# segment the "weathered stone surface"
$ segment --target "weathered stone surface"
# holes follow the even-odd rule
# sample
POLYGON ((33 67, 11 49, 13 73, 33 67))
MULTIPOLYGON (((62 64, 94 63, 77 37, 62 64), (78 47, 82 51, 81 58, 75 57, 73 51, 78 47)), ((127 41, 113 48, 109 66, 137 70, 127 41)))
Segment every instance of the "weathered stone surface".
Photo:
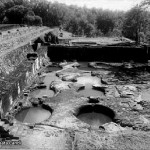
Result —
POLYGON ((68 64, 67 62, 63 62, 58 65, 60 66, 64 69, 76 67, 79 67, 81 65, 77 62, 71 63, 68 64))
POLYGON ((123 63, 123 67, 126 68, 130 69, 133 68, 134 64, 132 63, 125 62, 127 63, 123 63))
POLYGON ((103 149, 110 150, 115 150, 115 148, 113 144, 113 136, 110 135, 102 132, 91 131, 89 132, 77 132, 75 135, 76 139, 75 140, 75 149, 80 150, 88 150, 86 149, 93 150, 91 149, 95 150, 99 150, 103 149))
POLYGON ((150 120, 148 120, 145 116, 141 115, 139 117, 143 122, 145 124, 150 124, 150 120))
POLYGON ((63 68, 65 66, 68 64, 65 60, 64 62, 59 63, 59 66, 63 68))
POLYGON ((101 84, 96 84, 92 85, 93 88, 101 91, 105 93, 105 91, 108 87, 109 86, 104 86, 101 84))
POLYGON ((94 77, 89 74, 83 74, 83 75, 77 78, 77 83, 85 85, 89 84, 92 85, 98 84, 99 86, 101 84, 100 79, 98 77, 94 77))
POLYGON ((22 36, 19 35, 19 37, 16 37, 16 36, 10 39, 12 40, 9 40, 9 43, 7 40, 1 43, 0 44, 0 50, 2 54, 2 52, 4 53, 11 51, 12 49, 16 49, 21 46, 24 45, 28 44, 30 41, 40 36, 40 35, 44 35, 43 34, 50 31, 50 29, 46 27, 37 28, 35 27, 31 27, 27 29, 24 29, 28 32, 26 34, 22 34, 22 36), (30 31, 27 31, 28 30, 30 31))
POLYGON ((136 131, 138 132, 131 131, 133 132, 127 131, 123 132, 125 133, 120 134, 120 135, 113 138, 113 145, 115 148, 113 149, 119 150, 117 149, 122 150, 130 149, 137 150, 144 150, 149 149, 150 146, 149 141, 150 138, 149 133, 140 132, 136 131))
MULTIPOLYGON (((42 66, 48 64, 49 59, 46 54, 47 52, 47 47, 41 46, 43 47, 37 47, 36 52, 34 52, 31 41, 33 41, 38 37, 44 34, 50 30, 46 27, 32 27, 30 28, 20 28, 20 33, 19 35, 14 33, 15 32, 10 32, 9 37, 13 36, 13 38, 7 39, 4 41, 0 43, 1 47, 0 48, 1 53, 0 58, 0 69, 1 85, 0 92, 2 103, 2 109, 1 113, 4 114, 8 111, 13 102, 20 94, 25 87, 25 86, 30 85, 37 79, 37 75, 36 74, 42 66), (36 53, 36 58, 33 60, 28 60, 27 55, 31 53, 36 53), (23 31, 22 33, 22 29, 26 29, 23 31), (24 32, 26 33, 24 36, 24 32)), ((25 92, 24 95, 28 97, 28 93, 25 92)))
MULTIPOLYGON (((111 71, 101 70, 103 71, 92 71, 91 74, 93 76, 102 76, 100 77, 106 76, 111 74, 111 71)), ((115 75, 110 75, 113 77, 115 75)))
POLYGON ((56 92, 60 92, 60 91, 69 89, 69 84, 71 84, 71 82, 64 82, 60 80, 61 81, 53 81, 50 86, 50 89, 52 89, 56 92))
POLYGON ((134 97, 134 101, 138 103, 142 101, 143 101, 142 96, 141 94, 139 95, 135 98, 134 97))
POLYGON ((115 86, 108 86, 105 90, 105 95, 108 97, 120 97, 120 95, 118 91, 115 86))
POLYGON ((61 129, 42 125, 44 126, 35 126, 34 129, 28 131, 28 135, 25 136, 21 138, 22 143, 24 146, 25 144, 27 148, 34 149, 47 149, 60 150, 64 149, 68 150, 72 149, 72 141, 71 134, 67 131, 65 129, 61 129))
POLYGON ((64 76, 64 75, 75 74, 80 74, 82 72, 76 68, 65 68, 67 69, 63 69, 61 70, 56 72, 56 76, 60 77, 60 78, 64 76))
POLYGON ((111 122, 112 123, 107 123, 103 125, 102 126, 106 132, 112 133, 113 132, 117 132, 126 130, 126 129, 122 127, 115 123, 111 122))
POLYGON ((65 73, 62 77, 62 80, 65 81, 73 81, 73 82, 77 81, 77 77, 81 76, 80 75, 79 73, 69 73, 71 74, 66 74, 65 76, 65 73))
POLYGON ((123 86, 117 86, 117 90, 119 91, 121 97, 126 98, 131 98, 135 95, 137 94, 137 90, 135 86, 127 85, 123 86))
POLYGON ((31 102, 33 106, 38 106, 40 104, 41 100, 42 99, 32 98, 29 100, 31 102))
MULTIPOLYGON (((30 106, 34 103, 40 105, 39 101, 42 101, 42 105, 49 107, 51 107, 53 111, 51 117, 44 121, 40 123, 36 124, 21 124, 17 122, 14 117, 18 109, 20 109, 18 103, 14 104, 14 108, 16 105, 16 110, 12 110, 9 115, 13 118, 12 121, 14 124, 11 129, 9 126, 5 126, 12 134, 16 134, 21 140, 23 144, 27 147, 31 149, 38 149, 38 148, 62 150, 64 149, 68 150, 72 149, 73 150, 99 150, 103 149, 108 150, 124 150, 128 149, 137 150, 145 150, 149 149, 150 145, 149 141, 150 139, 149 133, 150 129, 150 101, 145 101, 141 96, 141 92, 149 86, 138 84, 133 84, 132 80, 127 82, 121 81, 119 77, 117 81, 116 79, 115 81, 116 75, 114 71, 115 78, 111 80, 112 73, 105 76, 104 79, 108 79, 108 85, 98 84, 93 85, 94 88, 101 88, 102 91, 103 89, 106 97, 101 97, 97 98, 91 97, 87 98, 79 95, 77 91, 81 88, 84 88, 84 85, 75 82, 69 81, 73 76, 77 74, 83 77, 89 75, 81 72, 80 70, 72 68, 66 68, 55 73, 59 78, 59 80, 54 80, 51 84, 50 88, 58 92, 54 97, 49 97, 42 99, 44 100, 34 98, 30 99, 30 93, 27 98, 23 97, 18 101, 22 102, 22 107, 30 106), (116 115, 113 122, 104 124, 98 129, 94 129, 88 124, 80 120, 76 117, 80 108, 86 105, 101 105, 110 108, 114 111, 116 115), (66 77, 67 81, 62 81, 62 77, 66 77)), ((26 91, 31 91, 38 85, 39 81, 38 79, 33 86, 26 89, 26 91)), ((103 73, 93 75, 98 77, 98 82, 103 73)), ((93 83, 92 81, 86 80, 86 83, 93 83)), ((46 77, 52 73, 47 74, 42 74, 46 77)), ((52 76, 46 79, 52 80, 52 76)))
POLYGON ((75 82, 75 83, 69 85, 69 86, 71 89, 75 89, 75 91, 78 91, 85 88, 85 85, 81 84, 75 82))

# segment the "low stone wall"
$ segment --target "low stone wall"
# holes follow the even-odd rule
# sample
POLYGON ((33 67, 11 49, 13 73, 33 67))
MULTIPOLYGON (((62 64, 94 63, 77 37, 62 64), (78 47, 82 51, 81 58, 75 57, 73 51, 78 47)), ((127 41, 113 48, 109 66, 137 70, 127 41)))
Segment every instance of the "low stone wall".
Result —
POLYGON ((0 38, 0 51, 1 55, 9 52, 13 50, 14 49, 16 49, 27 44, 37 38, 41 36, 50 31, 52 30, 47 27, 28 27, 30 28, 25 28, 23 31, 23 28, 19 35, 14 33, 12 33, 6 34, 6 37, 3 37, 4 35, 1 37, 0 38), (3 40, 4 38, 4 42, 3 40))
POLYGON ((62 45, 58 46, 53 45, 48 47, 48 55, 51 59, 53 61, 61 61, 65 59, 71 61, 75 59, 78 61, 100 61, 117 62, 128 61, 132 60, 136 62, 147 62, 148 57, 147 50, 144 46, 104 46, 105 47, 99 46, 60 46, 62 45))

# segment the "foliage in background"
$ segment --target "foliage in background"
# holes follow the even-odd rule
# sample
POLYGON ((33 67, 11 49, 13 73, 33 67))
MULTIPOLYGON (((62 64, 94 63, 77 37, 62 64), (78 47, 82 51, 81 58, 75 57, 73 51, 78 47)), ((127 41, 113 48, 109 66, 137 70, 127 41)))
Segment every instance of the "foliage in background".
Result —
POLYGON ((13 23, 20 24, 24 23, 28 25, 43 25, 51 27, 60 26, 65 30, 77 35, 80 36, 94 37, 99 36, 117 36, 119 37, 124 36, 137 41, 138 42, 145 42, 149 41, 150 35, 150 28, 149 19, 150 14, 147 10, 142 7, 150 5, 150 0, 145 0, 141 6, 136 6, 127 12, 117 11, 104 10, 95 8, 89 9, 85 7, 79 7, 72 5, 68 6, 64 4, 58 3, 59 2, 52 3, 46 0, 0 0, 0 23, 13 23))
POLYGON ((124 36, 134 40, 138 42, 139 42, 142 37, 142 40, 144 40, 144 35, 146 34, 148 25, 149 25, 149 16, 148 12, 144 11, 141 7, 137 6, 136 6, 130 10, 130 11, 126 13, 125 20, 123 26, 123 34, 124 36))

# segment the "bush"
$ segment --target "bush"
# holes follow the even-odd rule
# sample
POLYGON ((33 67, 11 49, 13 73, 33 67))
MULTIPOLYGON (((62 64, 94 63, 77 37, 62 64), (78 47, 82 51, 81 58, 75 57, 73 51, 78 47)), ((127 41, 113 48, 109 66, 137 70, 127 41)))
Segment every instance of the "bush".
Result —
POLYGON ((110 36, 119 37, 123 36, 122 35, 122 31, 118 29, 114 29, 110 34, 110 36))
POLYGON ((34 25, 39 26, 43 25, 42 24, 42 18, 38 16, 35 16, 34 19, 34 25))
POLYGON ((28 25, 32 25, 30 26, 34 25, 34 18, 35 20, 34 16, 32 16, 28 15, 24 17, 23 22, 28 25))
POLYGON ((42 18, 38 16, 32 16, 28 15, 23 18, 25 19, 23 19, 25 24, 33 26, 31 25, 40 26, 42 25, 42 18))

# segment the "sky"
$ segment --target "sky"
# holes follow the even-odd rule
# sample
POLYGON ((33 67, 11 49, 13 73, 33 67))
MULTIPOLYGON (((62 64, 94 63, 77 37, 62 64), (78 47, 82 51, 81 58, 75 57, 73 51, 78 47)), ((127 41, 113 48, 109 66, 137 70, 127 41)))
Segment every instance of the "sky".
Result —
POLYGON ((119 10, 126 11, 130 9, 137 4, 138 4, 143 0, 47 0, 53 2, 55 2, 56 1, 60 3, 64 3, 68 5, 76 5, 82 7, 82 6, 86 6, 88 8, 93 8, 91 7, 100 8, 114 10, 119 10))

